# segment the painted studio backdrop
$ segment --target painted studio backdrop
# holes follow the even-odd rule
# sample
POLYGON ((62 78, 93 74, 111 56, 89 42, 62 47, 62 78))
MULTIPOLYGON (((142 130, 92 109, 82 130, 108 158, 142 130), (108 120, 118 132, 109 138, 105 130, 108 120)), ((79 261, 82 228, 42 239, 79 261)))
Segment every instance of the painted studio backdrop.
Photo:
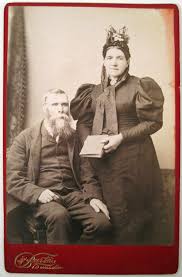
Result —
MULTIPOLYGON (((169 205, 173 205, 174 185, 174 179, 173 172, 175 164, 175 142, 174 138, 175 128, 175 97, 174 74, 174 55, 173 10, 163 9, 106 8, 76 7, 27 7, 11 7, 9 13, 9 30, 8 67, 8 103, 7 142, 9 146, 17 134, 23 129, 32 125, 40 120, 43 115, 41 107, 43 94, 50 88, 60 88, 67 92, 71 100, 74 96, 79 86, 84 83, 99 83, 102 65, 102 50, 106 37, 106 31, 110 25, 117 29, 126 26, 130 37, 129 44, 131 54, 130 67, 130 74, 140 77, 150 76, 161 86, 165 99, 163 128, 152 136, 161 168, 164 172, 165 184, 165 196, 171 199, 169 205)), ((172 223, 172 211, 170 215, 172 223)))

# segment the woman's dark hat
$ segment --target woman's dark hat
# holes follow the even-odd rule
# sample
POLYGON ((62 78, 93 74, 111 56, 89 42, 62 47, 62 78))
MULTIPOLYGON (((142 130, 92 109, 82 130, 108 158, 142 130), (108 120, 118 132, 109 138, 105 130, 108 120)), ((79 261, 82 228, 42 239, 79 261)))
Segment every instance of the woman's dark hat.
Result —
POLYGON ((122 50, 123 54, 124 53, 127 60, 130 58, 130 53, 128 45, 129 37, 127 33, 127 29, 125 26, 118 31, 118 32, 111 26, 110 26, 107 32, 106 42, 103 48, 103 57, 105 58, 107 51, 110 47, 116 47, 122 50))

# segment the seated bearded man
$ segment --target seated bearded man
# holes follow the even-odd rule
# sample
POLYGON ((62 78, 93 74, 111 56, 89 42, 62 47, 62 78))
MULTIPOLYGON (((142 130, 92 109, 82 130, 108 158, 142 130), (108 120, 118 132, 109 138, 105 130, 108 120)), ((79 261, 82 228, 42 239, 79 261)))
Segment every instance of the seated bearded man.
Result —
POLYGON ((9 151, 7 162, 7 190, 8 194, 7 201, 7 235, 10 242, 22 243, 22 225, 17 226, 15 215, 14 222, 8 219, 8 215, 17 214, 11 212, 20 207, 30 207, 34 217, 38 219, 43 219, 46 229, 47 243, 52 244, 70 244, 72 233, 76 230, 72 230, 72 220, 76 221, 81 227, 82 233, 78 243, 82 244, 95 243, 101 243, 101 237, 109 231, 111 227, 107 208, 101 200, 100 194, 100 190, 91 175, 87 175, 87 160, 80 161, 79 154, 79 144, 77 136, 74 130, 70 127, 69 102, 66 93, 59 89, 54 89, 49 91, 44 97, 43 109, 45 117, 42 122, 31 128, 26 129, 17 136, 9 151), (15 225, 17 228, 15 232, 15 225))

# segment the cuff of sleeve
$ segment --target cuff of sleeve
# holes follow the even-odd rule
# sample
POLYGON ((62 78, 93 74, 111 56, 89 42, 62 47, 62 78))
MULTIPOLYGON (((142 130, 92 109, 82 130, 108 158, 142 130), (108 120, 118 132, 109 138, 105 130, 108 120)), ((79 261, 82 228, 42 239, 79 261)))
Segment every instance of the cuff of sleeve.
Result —
POLYGON ((123 142, 127 141, 129 136, 128 135, 128 131, 126 130, 124 130, 121 132, 122 136, 122 142, 123 142))
POLYGON ((90 194, 83 190, 83 193, 84 199, 86 202, 90 202, 90 200, 94 198, 95 199, 99 199, 99 200, 103 201, 103 198, 101 194, 100 193, 96 193, 90 194))
POLYGON ((34 194, 32 198, 32 205, 36 205, 38 203, 38 199, 40 195, 45 189, 46 188, 42 188, 38 187, 34 193, 34 194))

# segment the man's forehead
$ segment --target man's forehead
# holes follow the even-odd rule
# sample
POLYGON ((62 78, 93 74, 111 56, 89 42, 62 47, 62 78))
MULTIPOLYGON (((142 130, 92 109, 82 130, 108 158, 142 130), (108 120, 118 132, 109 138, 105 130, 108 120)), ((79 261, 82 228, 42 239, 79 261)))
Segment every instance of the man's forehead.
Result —
POLYGON ((68 103, 68 99, 66 95, 67 94, 52 94, 48 95, 46 102, 49 103, 57 102, 61 103, 59 102, 63 102, 66 103, 64 102, 68 103))

